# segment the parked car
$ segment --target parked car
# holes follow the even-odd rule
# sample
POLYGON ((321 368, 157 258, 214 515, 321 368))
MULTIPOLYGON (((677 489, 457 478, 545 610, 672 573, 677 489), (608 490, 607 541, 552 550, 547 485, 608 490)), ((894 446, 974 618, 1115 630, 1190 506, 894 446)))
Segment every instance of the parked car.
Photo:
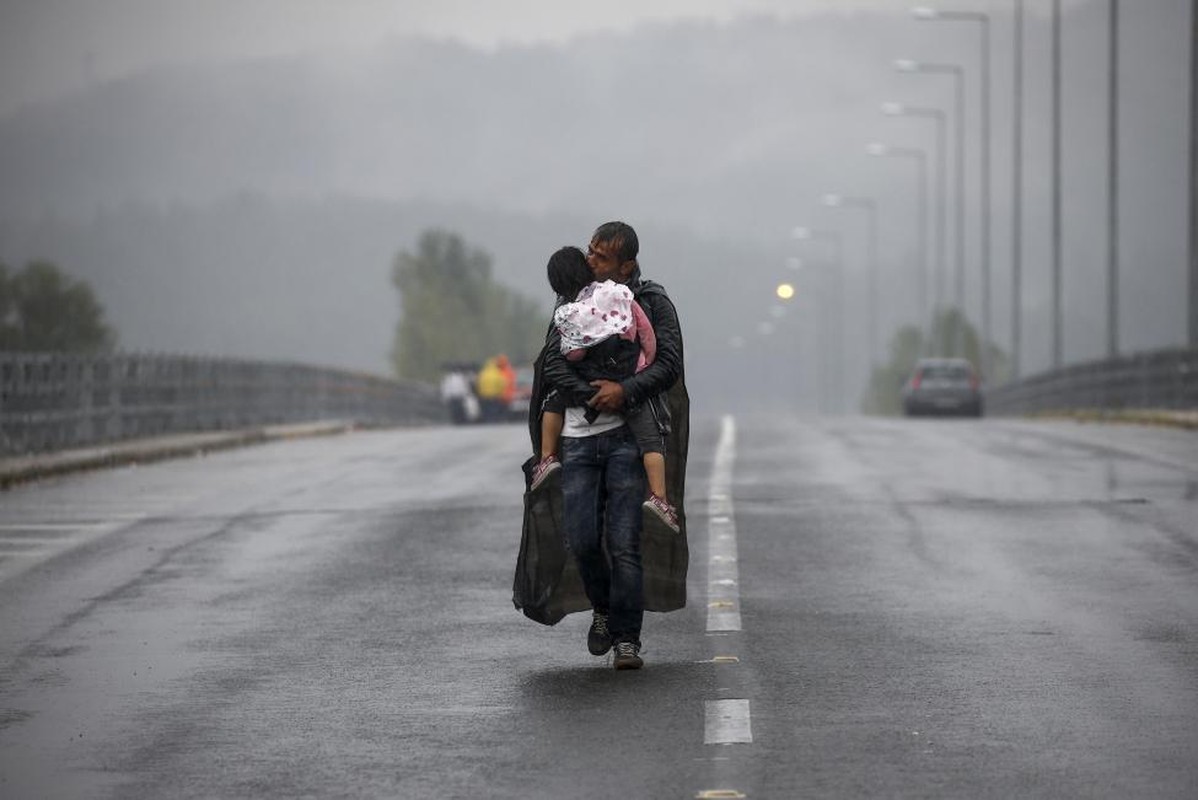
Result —
POLYGON ((902 388, 902 404, 906 416, 914 416, 926 414, 954 414, 980 417, 983 413, 984 403, 980 377, 969 360, 962 358, 930 358, 919 360, 911 375, 902 388))

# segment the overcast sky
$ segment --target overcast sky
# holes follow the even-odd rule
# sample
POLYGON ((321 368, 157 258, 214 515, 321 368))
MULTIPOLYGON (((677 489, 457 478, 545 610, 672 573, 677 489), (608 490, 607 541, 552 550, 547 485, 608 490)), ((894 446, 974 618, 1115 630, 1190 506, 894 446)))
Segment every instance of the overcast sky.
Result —
MULTIPOLYGON (((747 13, 792 16, 835 8, 850 12, 865 7, 901 9, 915 0, 605 0, 599 4, 593 0, 0 0, 0 115, 26 102, 50 99, 90 84, 156 65, 351 49, 366 50, 389 38, 413 34, 454 38, 482 47, 518 42, 544 41, 561 42, 579 33, 625 29, 647 21, 706 18, 723 22, 747 13)), ((956 8, 1010 8, 1010 1, 975 0, 943 4, 956 8)))

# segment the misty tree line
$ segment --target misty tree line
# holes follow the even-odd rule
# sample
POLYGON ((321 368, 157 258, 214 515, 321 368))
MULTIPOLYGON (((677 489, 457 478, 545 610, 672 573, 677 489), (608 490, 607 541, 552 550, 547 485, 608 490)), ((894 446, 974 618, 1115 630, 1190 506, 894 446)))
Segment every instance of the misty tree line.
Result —
MULTIPOLYGON (((531 363, 543 340, 548 316, 538 303, 492 280, 492 256, 469 245, 458 234, 432 228, 421 233, 414 251, 401 250, 393 264, 392 283, 400 291, 401 315, 392 349, 392 363, 397 377, 429 381, 438 380, 445 362, 479 362, 503 352, 514 364, 531 363)), ((0 351, 95 354, 113 351, 118 338, 89 282, 72 277, 49 261, 33 261, 20 271, 0 262, 0 351)))
MULTIPOLYGON (((538 303, 492 279, 492 256, 450 231, 428 228, 419 237, 414 250, 400 250, 392 265, 392 284, 400 291, 401 314, 390 355, 396 377, 426 381, 438 380, 446 363, 479 362, 503 352, 514 364, 530 364, 543 342, 548 316, 538 303)), ((0 351, 90 353, 111 352, 118 339, 90 285, 63 272, 57 265, 46 261, 33 261, 19 272, 0 262, 0 351)), ((975 364, 982 363, 980 335, 957 309, 942 309, 935 317, 929 338, 915 325, 898 329, 891 339, 888 363, 873 368, 861 409, 867 413, 894 414, 901 412, 899 390, 921 355, 950 352, 959 336, 965 357, 975 364)), ((1004 382, 1010 375, 1009 356, 992 342, 988 344, 992 385, 1004 382)))

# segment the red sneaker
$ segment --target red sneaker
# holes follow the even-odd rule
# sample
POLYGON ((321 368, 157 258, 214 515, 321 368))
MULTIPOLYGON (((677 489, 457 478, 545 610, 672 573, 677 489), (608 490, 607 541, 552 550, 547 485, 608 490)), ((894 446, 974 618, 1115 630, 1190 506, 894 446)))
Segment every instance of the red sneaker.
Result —
POLYGON ((643 508, 651 512, 661 519, 672 531, 676 533, 680 532, 680 525, 675 507, 662 498, 652 494, 650 498, 643 503, 643 508))
POLYGON ((555 471, 562 467, 556 456, 550 455, 536 464, 533 468, 529 491, 535 491, 555 471))

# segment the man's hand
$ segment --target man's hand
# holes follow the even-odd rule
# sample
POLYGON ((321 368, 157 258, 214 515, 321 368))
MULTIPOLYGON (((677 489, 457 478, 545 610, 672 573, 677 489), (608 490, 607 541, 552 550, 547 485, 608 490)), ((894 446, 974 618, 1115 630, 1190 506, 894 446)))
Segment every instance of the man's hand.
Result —
POLYGON ((624 406, 624 392, 620 383, 606 380, 596 380, 589 383, 598 390, 588 402, 588 405, 602 412, 620 413, 624 406))

